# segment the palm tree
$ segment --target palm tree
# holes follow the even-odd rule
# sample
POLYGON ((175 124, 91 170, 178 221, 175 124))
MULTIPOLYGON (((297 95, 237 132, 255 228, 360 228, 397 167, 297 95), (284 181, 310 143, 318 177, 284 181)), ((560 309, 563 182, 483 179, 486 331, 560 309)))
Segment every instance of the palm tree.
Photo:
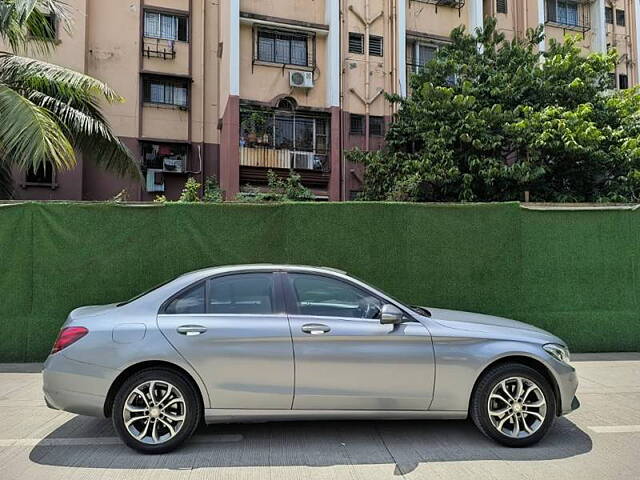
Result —
MULTIPOLYGON (((100 102, 117 103, 124 100, 105 84, 86 75, 55 65, 9 52, 0 51, 0 198, 10 198, 12 193, 11 169, 16 166, 22 169, 45 167, 59 169, 71 169, 77 164, 77 151, 107 169, 120 175, 140 177, 139 168, 131 152, 114 134, 100 110, 100 102)), ((50 52, 54 47, 51 25, 43 11, 53 15, 68 31, 71 25, 68 5, 59 0, 0 0, 0 37, 15 53, 30 48, 42 53, 50 52)))

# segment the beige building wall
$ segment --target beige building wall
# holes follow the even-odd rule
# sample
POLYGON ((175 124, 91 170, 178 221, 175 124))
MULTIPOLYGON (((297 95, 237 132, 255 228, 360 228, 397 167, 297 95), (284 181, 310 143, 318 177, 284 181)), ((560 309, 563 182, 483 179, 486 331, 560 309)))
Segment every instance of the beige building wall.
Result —
MULTIPOLYGON (((315 68, 311 67, 298 67, 292 66, 285 68, 277 64, 271 64, 254 60, 254 47, 255 39, 254 30, 257 24, 242 23, 240 29, 240 94, 241 98, 267 103, 271 102, 274 98, 284 95, 293 97, 299 105, 324 109, 326 101, 325 95, 327 78, 324 74, 324 59, 326 55, 326 40, 327 32, 317 33, 315 39, 315 62, 320 64, 315 68), (297 70, 313 72, 314 82, 314 87, 310 89, 294 88, 290 86, 289 72, 297 70)), ((298 26, 290 26, 291 30, 295 31, 298 26)))
MULTIPOLYGON (((86 0, 87 7, 86 66, 86 73, 105 82, 119 93, 125 100, 120 104, 104 106, 104 111, 117 135, 130 138, 138 138, 140 93, 138 77, 140 69, 140 45, 141 7, 140 3, 123 0, 105 2, 100 0, 86 0)), ((61 45, 62 49, 67 49, 64 40, 61 45)))
POLYGON ((343 14, 344 22, 343 48, 344 56, 343 77, 344 111, 356 114, 368 114, 376 116, 390 116, 392 112, 391 107, 384 97, 383 92, 393 92, 394 86, 392 75, 394 69, 396 45, 392 30, 393 26, 393 11, 389 8, 393 5, 387 0, 355 0, 348 2, 349 6, 343 14), (356 33, 364 35, 364 54, 349 52, 349 33, 356 33), (367 34, 383 38, 383 56, 370 55, 368 51, 369 40, 367 34))
POLYGON ((240 0, 240 8, 242 12, 250 12, 262 16, 286 19, 293 19, 300 23, 321 24, 325 24, 325 11, 326 5, 324 0, 240 0))
POLYGON ((407 31, 414 32, 427 32, 436 36, 448 37, 452 29, 461 24, 469 25, 469 2, 466 2, 464 6, 460 9, 418 1, 409 1, 407 12, 407 31))

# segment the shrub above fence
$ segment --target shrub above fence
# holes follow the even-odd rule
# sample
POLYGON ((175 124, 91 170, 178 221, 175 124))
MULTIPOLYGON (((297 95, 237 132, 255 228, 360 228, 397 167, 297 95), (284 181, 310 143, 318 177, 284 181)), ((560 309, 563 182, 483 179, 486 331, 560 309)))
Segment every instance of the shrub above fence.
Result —
POLYGON ((135 205, 72 203, 0 204, 0 362, 43 361, 67 313, 77 306, 118 302, 182 273, 209 266, 246 263, 283 263, 319 265, 343 269, 408 303, 465 310, 505 316, 537 325, 565 338, 574 351, 640 351, 640 212, 627 209, 529 210, 515 203, 456 205, 365 203, 247 205, 243 204, 195 204, 135 205))

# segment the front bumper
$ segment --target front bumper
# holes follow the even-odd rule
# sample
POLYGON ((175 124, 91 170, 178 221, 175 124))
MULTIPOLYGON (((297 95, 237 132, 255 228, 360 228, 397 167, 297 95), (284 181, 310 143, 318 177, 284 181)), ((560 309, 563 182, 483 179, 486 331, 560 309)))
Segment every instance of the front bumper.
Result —
POLYGON ((581 404, 579 400, 575 395, 571 403, 571 407, 570 411, 574 411, 579 408, 581 404))
POLYGON ((69 359, 60 353, 49 356, 44 365, 43 376, 43 391, 46 404, 51 408, 87 416, 104 417, 104 404, 109 389, 118 372, 114 370, 69 359))
POLYGON ((566 415, 579 408, 580 403, 575 395, 578 387, 578 377, 575 370, 572 366, 556 361, 555 360, 554 371, 557 382, 560 395, 560 411, 561 415, 566 415))

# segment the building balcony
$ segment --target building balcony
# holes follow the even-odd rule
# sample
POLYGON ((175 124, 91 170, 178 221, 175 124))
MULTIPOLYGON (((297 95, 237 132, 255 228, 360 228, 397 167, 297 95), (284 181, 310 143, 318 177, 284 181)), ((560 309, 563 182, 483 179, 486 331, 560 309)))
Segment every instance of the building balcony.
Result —
POLYGON ((268 170, 274 170, 278 175, 286 176, 290 170, 294 170, 301 175, 303 183, 309 186, 327 186, 330 175, 330 166, 328 137, 330 128, 328 115, 324 113, 299 112, 291 101, 281 101, 278 109, 248 107, 241 109, 240 144, 240 167, 241 183, 266 183, 268 170))

